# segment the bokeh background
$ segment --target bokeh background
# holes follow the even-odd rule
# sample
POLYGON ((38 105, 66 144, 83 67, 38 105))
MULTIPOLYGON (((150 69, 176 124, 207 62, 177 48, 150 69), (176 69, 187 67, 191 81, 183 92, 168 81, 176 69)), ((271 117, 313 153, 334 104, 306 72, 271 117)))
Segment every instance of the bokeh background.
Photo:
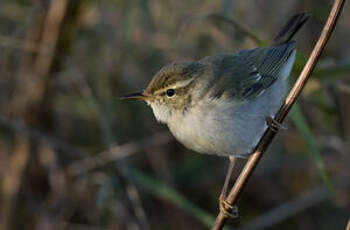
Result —
MULTIPOLYGON (((330 10, 332 1, 328 0, 243 0, 220 0, 214 1, 180 0, 0 0, 0 229, 79 229, 83 230, 112 229, 208 229, 218 212, 218 197, 224 180, 228 160, 220 157, 198 154, 186 149, 171 136, 165 126, 156 122, 150 108, 141 102, 126 102, 118 99, 121 95, 143 89, 158 70, 167 63, 176 60, 195 60, 205 56, 268 44, 291 15, 301 11, 311 12, 313 17, 297 36, 299 52, 290 82, 295 80, 318 37, 330 10)), ((228 221, 228 227, 241 230, 256 229, 344 229, 350 216, 350 149, 349 145, 350 131, 350 5, 347 4, 331 39, 327 46, 317 67, 286 123, 289 128, 279 133, 244 190, 238 202, 241 218, 228 221)), ((246 161, 240 159, 235 176, 246 161)))

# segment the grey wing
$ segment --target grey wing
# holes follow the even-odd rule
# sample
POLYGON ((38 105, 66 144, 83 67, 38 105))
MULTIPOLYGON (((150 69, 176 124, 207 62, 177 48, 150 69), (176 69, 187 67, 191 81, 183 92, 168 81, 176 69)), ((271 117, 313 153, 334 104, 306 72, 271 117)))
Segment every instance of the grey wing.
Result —
POLYGON ((216 74, 219 80, 215 83, 210 91, 212 97, 228 97, 242 101, 248 101, 264 93, 264 91, 272 85, 280 76, 284 66, 295 49, 295 42, 289 42, 281 45, 267 48, 259 48, 251 50, 244 50, 232 55, 222 55, 220 60, 216 60, 216 74))
POLYGON ((283 68, 296 47, 295 41, 291 41, 280 45, 267 48, 259 48, 251 50, 244 50, 238 53, 238 55, 247 61, 255 66, 261 74, 266 75, 272 76, 274 78, 278 78, 280 73, 283 68))

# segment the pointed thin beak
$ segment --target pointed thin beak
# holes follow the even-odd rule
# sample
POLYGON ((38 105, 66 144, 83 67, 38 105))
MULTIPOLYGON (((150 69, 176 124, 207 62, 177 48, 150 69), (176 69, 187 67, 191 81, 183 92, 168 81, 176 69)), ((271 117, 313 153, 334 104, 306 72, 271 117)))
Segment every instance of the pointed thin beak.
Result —
POLYGON ((130 99, 142 100, 146 100, 150 97, 146 95, 142 92, 136 92, 138 93, 134 93, 130 94, 120 97, 121 100, 130 99))

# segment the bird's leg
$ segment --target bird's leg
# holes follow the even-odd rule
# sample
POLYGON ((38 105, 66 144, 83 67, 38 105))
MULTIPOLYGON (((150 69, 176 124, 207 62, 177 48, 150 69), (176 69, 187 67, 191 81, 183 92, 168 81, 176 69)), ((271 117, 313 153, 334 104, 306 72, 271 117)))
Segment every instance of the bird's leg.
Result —
POLYGON ((273 132, 277 132, 281 129, 287 129, 286 126, 282 125, 281 123, 277 121, 273 118, 269 116, 267 116, 266 119, 266 121, 269 127, 273 132))
POLYGON ((225 180, 219 199, 220 211, 227 217, 237 218, 238 216, 238 210, 237 206, 234 206, 230 204, 226 201, 227 191, 228 186, 231 178, 234 167, 235 166, 236 158, 232 156, 230 156, 230 163, 227 172, 225 180))

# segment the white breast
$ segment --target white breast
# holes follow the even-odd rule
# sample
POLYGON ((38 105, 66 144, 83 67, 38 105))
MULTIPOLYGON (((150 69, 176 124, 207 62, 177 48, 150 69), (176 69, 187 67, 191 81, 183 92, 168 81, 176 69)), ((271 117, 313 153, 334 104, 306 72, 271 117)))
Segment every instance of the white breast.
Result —
POLYGON ((239 157, 247 157, 256 146, 258 142, 267 128, 266 117, 268 116, 273 117, 283 103, 287 85, 286 80, 291 70, 294 61, 295 51, 285 66, 276 82, 261 95, 249 102, 240 105, 236 105, 232 102, 208 99, 204 98, 201 102, 185 114, 185 116, 171 116, 167 123, 171 131, 176 138, 187 147, 197 152, 203 153, 223 155, 227 156, 232 155, 239 157))
POLYGON ((285 65, 278 78, 271 87, 265 90, 263 94, 258 96, 251 101, 238 104, 233 101, 227 101, 233 99, 220 99, 204 98, 192 108, 184 114, 181 112, 170 112, 165 108, 160 106, 152 107, 157 120, 167 123, 171 131, 176 138, 188 148, 200 153, 215 154, 228 156, 233 155, 239 157, 247 157, 256 146, 258 142, 267 128, 266 117, 268 116, 273 117, 283 103, 286 90, 286 80, 289 75, 294 62, 295 54, 295 50, 285 65))

